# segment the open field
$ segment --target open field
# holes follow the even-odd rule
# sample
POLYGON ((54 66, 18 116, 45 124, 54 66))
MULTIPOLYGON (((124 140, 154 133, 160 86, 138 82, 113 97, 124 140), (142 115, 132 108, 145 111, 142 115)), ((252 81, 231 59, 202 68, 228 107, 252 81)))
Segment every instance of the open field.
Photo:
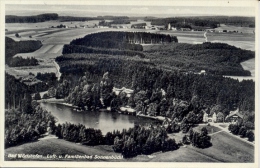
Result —
POLYGON ((9 74, 17 78, 18 80, 21 77, 25 77, 29 76, 29 73, 33 73, 35 76, 38 72, 42 73, 53 72, 59 74, 57 71, 57 68, 56 68, 54 63, 53 60, 47 59, 49 60, 44 60, 41 62, 38 63, 40 64, 36 66, 32 66, 16 67, 10 67, 6 65, 5 66, 5 71, 9 74))
POLYGON ((56 73, 57 71, 55 67, 52 62, 52 64, 49 64, 49 67, 48 65, 42 66, 41 65, 28 67, 6 67, 6 69, 5 69, 7 73, 17 78, 18 80, 20 77, 24 77, 29 76, 29 73, 33 73, 35 76, 38 72, 43 73, 48 73, 46 72, 50 73, 52 72, 56 73))
POLYGON ((252 59, 245 61, 241 63, 241 64, 245 70, 249 70, 251 72, 251 76, 255 76, 255 59, 252 59))
POLYGON ((238 33, 248 33, 253 34, 255 30, 255 28, 244 27, 234 26, 230 25, 220 24, 220 27, 214 29, 217 31, 221 30, 234 31, 238 31, 238 33))
POLYGON ((65 22, 55 21, 50 21, 34 23, 9 23, 5 24, 5 29, 9 30, 7 31, 9 32, 16 31, 25 30, 40 29, 48 28, 52 26, 57 26, 61 24, 65 25, 69 27, 73 27, 78 26, 76 27, 85 26, 92 26, 96 24, 98 24, 99 20, 93 20, 91 21, 86 21, 82 22, 78 21, 65 22))
MULTIPOLYGON (((33 35, 33 39, 34 38, 38 40, 43 40, 43 44, 52 44, 54 43, 67 44, 73 39, 77 38, 82 37, 87 34, 96 32, 105 31, 142 31, 146 32, 168 34, 173 35, 178 37, 180 43, 189 43, 193 44, 205 42, 204 31, 175 31, 159 30, 137 29, 118 29, 106 28, 102 29, 94 28, 75 28, 63 29, 65 28, 57 29, 58 28, 52 29, 48 28, 51 26, 56 26, 62 24, 72 27, 79 26, 77 27, 89 25, 98 24, 98 21, 78 22, 68 22, 48 21, 50 22, 24 24, 20 23, 10 23, 6 24, 6 27, 9 31, 5 33, 14 38, 15 30, 21 34, 21 35, 26 34, 26 36, 33 35), (23 28, 25 32, 21 32, 23 28)), ((217 33, 219 32, 214 33, 210 32, 207 33, 208 41, 215 42, 224 42, 241 48, 246 49, 254 50, 254 44, 255 38, 253 32, 251 32, 255 29, 245 27, 241 27, 227 26, 223 25, 215 30, 237 30, 244 33, 217 33)), ((144 21, 138 21, 136 22, 130 22, 133 23, 140 23, 144 21)))

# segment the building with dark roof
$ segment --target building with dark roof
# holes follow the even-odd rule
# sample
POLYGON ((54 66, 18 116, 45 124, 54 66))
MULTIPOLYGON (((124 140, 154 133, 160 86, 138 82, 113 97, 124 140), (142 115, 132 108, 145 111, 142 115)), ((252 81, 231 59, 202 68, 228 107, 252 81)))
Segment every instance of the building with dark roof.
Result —
POLYGON ((227 117, 226 115, 225 121, 228 122, 234 123, 242 120, 243 119, 243 115, 239 112, 239 109, 238 109, 234 111, 230 111, 230 113, 227 117))

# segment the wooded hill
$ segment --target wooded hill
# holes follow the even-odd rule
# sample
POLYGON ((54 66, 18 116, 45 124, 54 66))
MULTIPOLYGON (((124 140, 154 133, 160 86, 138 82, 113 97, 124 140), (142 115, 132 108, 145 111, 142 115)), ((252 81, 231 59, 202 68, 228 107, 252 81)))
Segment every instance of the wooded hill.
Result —
POLYGON ((240 76, 249 76, 251 75, 250 71, 244 70, 240 63, 244 61, 255 57, 255 52, 241 49, 224 43, 211 43, 209 42, 201 44, 191 44, 177 43, 178 41, 177 37, 173 36, 140 32, 103 32, 101 33, 96 33, 88 35, 83 38, 73 40, 69 45, 65 45, 63 49, 63 54, 79 53, 102 54, 106 55, 129 56, 133 57, 138 56, 141 58, 145 58, 151 63, 155 64, 159 68, 167 70, 180 70, 184 72, 197 73, 204 69, 207 73, 219 75, 240 76), (156 44, 143 46, 140 44, 156 44))
MULTIPOLYGON (((200 103, 201 107, 210 107, 216 104, 218 104, 224 107, 228 110, 238 107, 242 110, 249 111, 254 110, 254 81, 245 81, 241 82, 220 76, 211 75, 185 74, 178 71, 174 71, 170 72, 162 69, 158 69, 154 64, 133 60, 122 59, 124 57, 113 58, 108 56, 104 56, 89 54, 85 55, 81 54, 71 54, 58 57, 56 60, 60 66, 60 70, 62 74, 62 80, 68 80, 76 82, 70 86, 74 87, 79 84, 77 80, 80 76, 84 76, 91 83, 99 83, 104 73, 109 72, 110 79, 112 80, 115 87, 125 87, 134 89, 137 92, 142 90, 147 91, 147 99, 152 99, 152 102, 157 100, 157 98, 151 98, 153 92, 157 93, 156 89, 161 89, 165 90, 169 99, 176 98, 190 102, 194 96, 197 96, 200 103)), ((163 115, 159 112, 158 110, 158 115, 163 115)))
POLYGON ((176 36, 165 35, 163 34, 158 34, 142 32, 120 32, 112 31, 110 32, 103 32, 87 35, 83 38, 78 39, 74 40, 69 44, 72 45, 82 45, 91 47, 112 48, 116 48, 124 50, 125 49, 142 51, 142 47, 135 49, 137 48, 128 48, 123 46, 125 43, 138 45, 139 44, 158 44, 165 43, 178 42, 178 40, 176 36))
POLYGON ((63 49, 63 54, 78 53, 89 53, 102 54, 119 55, 136 56, 145 57, 145 55, 139 51, 143 50, 142 44, 158 44, 167 43, 178 42, 177 37, 173 36, 160 34, 156 34, 141 32, 102 32, 100 33, 96 33, 84 36, 86 37, 73 40, 69 45, 65 45, 63 49))
POLYGON ((199 72, 204 69, 207 73, 219 75, 242 76, 249 76, 251 75, 250 71, 244 70, 240 63, 249 59, 255 58, 255 52, 234 47, 224 43, 212 43, 208 42, 201 44, 191 44, 177 43, 173 45, 154 45, 144 46, 144 53, 147 59, 149 59, 161 68, 170 70, 175 69, 179 69, 185 72, 199 72))

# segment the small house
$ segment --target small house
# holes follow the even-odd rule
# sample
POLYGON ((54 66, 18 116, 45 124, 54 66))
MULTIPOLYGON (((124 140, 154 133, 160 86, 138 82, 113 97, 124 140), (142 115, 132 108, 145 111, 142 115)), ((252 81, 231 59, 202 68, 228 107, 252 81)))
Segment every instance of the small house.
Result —
POLYGON ((243 115, 239 112, 239 109, 238 109, 234 111, 230 111, 230 113, 225 119, 225 121, 232 123, 235 123, 241 121, 243 119, 243 115))

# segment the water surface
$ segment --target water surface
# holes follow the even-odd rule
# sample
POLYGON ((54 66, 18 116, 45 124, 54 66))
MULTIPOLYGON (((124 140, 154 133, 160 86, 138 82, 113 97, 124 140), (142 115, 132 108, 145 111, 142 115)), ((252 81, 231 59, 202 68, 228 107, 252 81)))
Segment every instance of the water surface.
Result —
POLYGON ((86 128, 92 128, 99 129, 101 130, 103 134, 105 134, 110 131, 117 130, 122 131, 123 128, 127 129, 133 127, 134 127, 135 122, 137 124, 141 124, 158 123, 159 121, 153 119, 134 116, 130 115, 120 114, 116 112, 110 112, 90 111, 78 112, 73 110, 73 107, 66 106, 61 104, 43 102, 42 101, 41 106, 52 113, 57 119, 58 123, 62 123, 69 122, 75 124, 81 123, 82 124, 86 126, 86 128))

